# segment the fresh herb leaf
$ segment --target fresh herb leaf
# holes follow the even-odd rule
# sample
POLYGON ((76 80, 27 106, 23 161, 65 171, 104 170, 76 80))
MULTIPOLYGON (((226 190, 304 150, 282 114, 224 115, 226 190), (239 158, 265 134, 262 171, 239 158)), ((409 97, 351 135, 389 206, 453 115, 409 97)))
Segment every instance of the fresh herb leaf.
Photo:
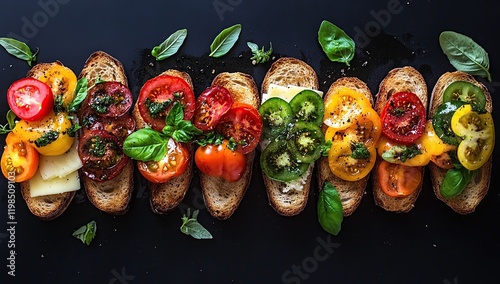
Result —
POLYGON ((187 36, 187 29, 182 29, 177 31, 172 34, 163 42, 159 45, 153 48, 151 54, 155 57, 157 61, 163 60, 175 54, 179 49, 187 36))
POLYGON ((358 143, 353 143, 351 144, 351 148, 352 152, 351 157, 355 159, 367 159, 370 157, 370 153, 364 144, 360 142, 356 142, 358 143))
POLYGON ((250 59, 252 60, 252 64, 255 65, 260 63, 264 63, 268 61, 273 51, 272 47, 272 43, 270 43, 270 47, 268 51, 265 51, 264 46, 260 50, 257 44, 251 42, 247 42, 248 47, 250 48, 253 54, 253 55, 250 59))
POLYGON ((97 225, 95 221, 92 221, 87 224, 80 227, 80 228, 73 232, 73 236, 81 240, 84 244, 89 245, 94 238, 97 230, 97 225))
POLYGON ((180 228, 181 232, 187 235, 189 235, 196 239, 211 239, 213 238, 210 232, 205 228, 197 221, 197 217, 199 212, 199 209, 194 211, 192 216, 190 216, 190 208, 187 209, 187 214, 184 214, 182 218, 181 217, 182 223, 182 224, 180 228))
POLYGON ((332 23, 325 20, 321 24, 318 33, 318 39, 321 46, 323 50, 327 56, 331 61, 345 63, 348 67, 350 62, 353 58, 355 53, 355 44, 354 40, 347 35, 344 31, 332 23))
POLYGON ((82 128, 82 126, 81 126, 77 123, 74 124, 70 127, 67 129, 67 132, 68 136, 72 137, 76 137, 75 136, 78 130, 82 128))
POLYGON ((340 232, 341 228, 341 224, 343 220, 343 216, 342 205, 340 198, 336 189, 331 183, 327 181, 324 185, 322 190, 320 191, 318 201, 317 208, 318 220, 323 229, 331 234, 336 235, 340 232))
POLYGON ((80 107, 81 103, 84 101, 87 96, 88 90, 88 82, 87 78, 84 77, 80 79, 77 82, 74 93, 75 93, 73 101, 68 104, 67 109, 68 113, 73 113, 77 112, 80 107))
POLYGON ((394 163, 398 161, 404 162, 422 153, 419 148, 415 145, 408 146, 404 145, 397 145, 392 147, 388 150, 383 153, 382 156, 383 159, 389 162, 394 163))
POLYGON ((56 140, 59 136, 59 132, 55 131, 56 130, 51 130, 47 132, 46 132, 34 142, 37 147, 42 147, 47 145, 51 143, 56 140))
POLYGON ((31 50, 27 44, 17 40, 10 38, 0 38, 0 45, 2 45, 8 53, 22 60, 23 60, 27 61, 29 66, 32 66, 33 61, 36 61, 36 55, 38 54, 39 50, 37 47, 37 51, 33 54, 31 50))
POLYGON ((154 130, 150 128, 144 128, 136 131, 129 135, 125 140, 123 144, 123 152, 128 156, 136 160, 143 161, 158 161, 165 157, 167 151, 168 141, 169 137, 164 134, 154 130))
POLYGON ((154 102, 147 98, 145 102, 145 104, 151 116, 151 117, 156 118, 162 114, 168 107, 172 102, 173 101, 169 99, 162 102, 154 102))
POLYGON ((55 99, 53 109, 55 113, 65 112, 65 109, 63 105, 64 101, 63 99, 63 95, 62 94, 58 94, 55 99))
POLYGON ((490 64, 488 54, 482 47, 469 37, 459 33, 451 31, 443 31, 439 37, 439 42, 443 51, 447 56, 451 64, 458 70, 485 78, 491 82, 492 80, 489 70, 490 64))
POLYGON ((222 144, 225 137, 218 132, 216 131, 210 131, 204 135, 199 139, 196 140, 196 142, 199 146, 203 147, 210 144, 211 145, 220 145, 222 144))
POLYGON ((332 145, 332 140, 328 140, 326 141, 320 146, 321 148, 321 156, 328 156, 330 150, 332 145))
POLYGON ((242 28, 241 24, 237 24, 223 30, 222 32, 218 34, 210 46, 210 52, 209 56, 218 58, 224 55, 233 47, 235 43, 238 39, 242 28))
POLYGON ((12 130, 15 126, 15 122, 16 116, 13 111, 9 109, 6 115, 7 122, 8 123, 4 125, 0 125, 0 135, 5 134, 6 134, 12 131, 12 130))
POLYGON ((467 170, 467 169, 461 166, 458 168, 456 167, 448 170, 445 175, 443 181, 441 185, 440 192, 443 197, 447 198, 451 198, 456 196, 462 192, 471 180, 474 174, 474 171, 467 170))
POLYGON ((184 120, 184 114, 182 105, 178 102, 175 102, 168 114, 166 118, 166 125, 162 131, 167 136, 171 137, 178 142, 188 142, 193 140, 196 135, 202 134, 202 131, 195 127, 190 120, 184 120))

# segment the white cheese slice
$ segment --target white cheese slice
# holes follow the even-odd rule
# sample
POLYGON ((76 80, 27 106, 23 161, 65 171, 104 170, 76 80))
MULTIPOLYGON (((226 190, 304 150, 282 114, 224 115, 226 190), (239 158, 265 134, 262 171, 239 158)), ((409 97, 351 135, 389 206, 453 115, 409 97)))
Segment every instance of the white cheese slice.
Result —
POLYGON ((39 170, 29 181, 30 191, 31 197, 44 196, 44 195, 57 194, 66 192, 75 191, 80 189, 80 182, 79 178, 78 171, 75 171, 64 177, 56 177, 52 179, 48 180, 44 180, 41 175, 39 170))
POLYGON ((61 155, 53 156, 46 156, 40 155, 39 160, 39 169, 41 176, 44 180, 49 180, 57 177, 61 178, 66 176, 71 173, 76 171, 83 166, 78 154, 77 144, 76 140, 72 147, 65 153, 61 155))

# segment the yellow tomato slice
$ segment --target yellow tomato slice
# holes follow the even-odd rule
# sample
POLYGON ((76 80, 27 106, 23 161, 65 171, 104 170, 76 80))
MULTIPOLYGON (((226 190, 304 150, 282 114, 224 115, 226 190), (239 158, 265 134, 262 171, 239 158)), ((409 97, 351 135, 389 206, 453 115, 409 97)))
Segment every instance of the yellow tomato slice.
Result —
POLYGON ((365 109, 372 108, 369 99, 363 94, 347 87, 343 87, 338 89, 325 104, 325 112, 323 121, 328 126, 341 130, 349 127, 358 116, 365 112, 365 109))
POLYGON ((366 149, 369 153, 369 157, 365 158, 356 158, 352 156, 353 152, 352 143, 340 140, 342 141, 333 141, 328 156, 328 160, 330 169, 335 176, 347 181, 357 181, 367 176, 374 166, 376 158, 376 152, 375 147, 367 147, 366 149))
POLYGON ((58 64, 53 64, 48 70, 44 72, 44 75, 37 79, 47 84, 52 89, 55 101, 60 94, 62 98, 62 104, 65 108, 74 98, 74 91, 76 87, 77 82, 77 78, 74 72, 69 68, 65 66, 58 64))

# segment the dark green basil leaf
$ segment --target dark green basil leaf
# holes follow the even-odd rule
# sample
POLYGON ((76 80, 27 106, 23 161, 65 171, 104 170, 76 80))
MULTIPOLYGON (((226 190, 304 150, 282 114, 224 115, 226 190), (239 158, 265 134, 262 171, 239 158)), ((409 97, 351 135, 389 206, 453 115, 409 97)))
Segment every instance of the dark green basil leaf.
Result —
POLYGON ((77 82, 74 93, 75 93, 74 98, 68 105, 67 108, 67 112, 69 113, 73 113, 77 112, 80 107, 81 103, 86 99, 88 91, 88 82, 87 78, 84 77, 80 79, 77 82))
POLYGON ((451 31, 443 31, 439 37, 439 42, 443 51, 447 56, 450 62, 457 70, 486 78, 491 82, 492 80, 489 70, 490 64, 488 54, 482 47, 469 37, 459 33, 451 31))
POLYGON ((223 30, 221 33, 219 33, 210 46, 210 51, 209 57, 220 57, 224 55, 233 47, 235 43, 238 39, 242 28, 241 24, 237 24, 223 30))
POLYGON ((197 217, 199 212, 199 209, 194 211, 192 216, 190 216, 190 208, 187 209, 187 214, 184 214, 182 218, 181 217, 182 223, 182 224, 180 228, 181 232, 187 235, 189 235, 197 239, 212 239, 213 237, 209 231, 205 228, 197 221, 197 217))
POLYGON ((33 54, 31 50, 27 44, 17 40, 10 38, 0 38, 0 45, 3 46, 8 53, 22 60, 24 60, 28 62, 29 66, 32 66, 32 62, 36 61, 36 54, 37 54, 39 50, 37 47, 37 51, 33 54))
POLYGON ((126 138, 123 144, 123 151, 125 154, 133 159, 143 161, 159 161, 166 155, 168 143, 168 136, 161 133, 150 128, 144 128, 134 132, 126 138))
POLYGON ((322 190, 320 191, 319 196, 317 207, 318 220, 323 229, 331 234, 336 235, 340 232, 341 228, 341 224, 343 220, 343 216, 342 205, 340 198, 336 189, 330 182, 325 182, 322 190))
POLYGON ((184 41, 187 36, 187 29, 178 30, 169 36, 164 42, 157 46, 153 48, 151 53, 156 59, 158 61, 165 59, 173 55, 177 52, 184 42, 184 41))
POLYGON ((463 167, 459 168, 459 169, 455 168, 449 169, 446 173, 442 182, 440 190, 441 195, 446 198, 451 198, 456 196, 462 192, 465 188, 472 178, 475 172, 467 170, 463 167))
POLYGON ((353 58, 355 53, 355 44, 354 40, 347 35, 344 31, 332 23, 325 20, 321 24, 318 33, 318 39, 321 46, 323 50, 327 56, 331 61, 345 63, 348 67, 350 62, 353 58))
POLYGON ((81 240, 84 244, 89 245, 94 238, 97 230, 97 226, 95 221, 92 221, 87 224, 80 227, 80 228, 73 232, 73 236, 81 240))

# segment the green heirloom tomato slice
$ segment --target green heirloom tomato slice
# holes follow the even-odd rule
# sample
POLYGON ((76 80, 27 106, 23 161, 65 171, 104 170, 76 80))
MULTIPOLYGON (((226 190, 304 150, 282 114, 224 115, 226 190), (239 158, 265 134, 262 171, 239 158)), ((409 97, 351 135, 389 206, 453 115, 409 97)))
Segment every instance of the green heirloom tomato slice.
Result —
POLYGON ((290 102, 290 106, 295 118, 300 121, 312 122, 318 125, 322 124, 324 113, 324 104, 323 100, 320 95, 313 91, 309 90, 305 90, 298 93, 290 102))
POLYGON ((485 110, 486 100, 485 96, 481 88, 469 82, 463 81, 455 81, 448 86, 445 90, 443 96, 443 103, 451 101, 460 101, 471 104, 474 110, 482 112, 485 110))
POLYGON ((300 121, 295 123, 290 132, 290 139, 287 140, 287 145, 289 150, 294 156, 298 160, 303 163, 309 163, 313 162, 321 156, 321 146, 324 141, 324 136, 322 132, 320 127, 315 124, 311 122, 304 122, 300 121))
POLYGON ((262 118, 263 124, 263 132, 266 137, 270 137, 275 138, 280 134, 284 132, 287 127, 291 122, 292 118, 292 110, 290 106, 286 101, 278 97, 274 97, 267 100, 260 106, 259 111, 262 118))
POLYGON ((442 104, 436 111, 432 119, 432 124, 437 136, 446 143, 452 145, 458 146, 460 141, 453 131, 451 127, 451 120, 456 110, 466 103, 459 101, 451 101, 442 104))
POLYGON ((287 182, 295 180, 302 176, 307 170, 310 164, 306 163, 300 163, 288 149, 286 140, 274 140, 265 148, 260 157, 260 163, 262 171, 270 178, 278 181, 287 182))

